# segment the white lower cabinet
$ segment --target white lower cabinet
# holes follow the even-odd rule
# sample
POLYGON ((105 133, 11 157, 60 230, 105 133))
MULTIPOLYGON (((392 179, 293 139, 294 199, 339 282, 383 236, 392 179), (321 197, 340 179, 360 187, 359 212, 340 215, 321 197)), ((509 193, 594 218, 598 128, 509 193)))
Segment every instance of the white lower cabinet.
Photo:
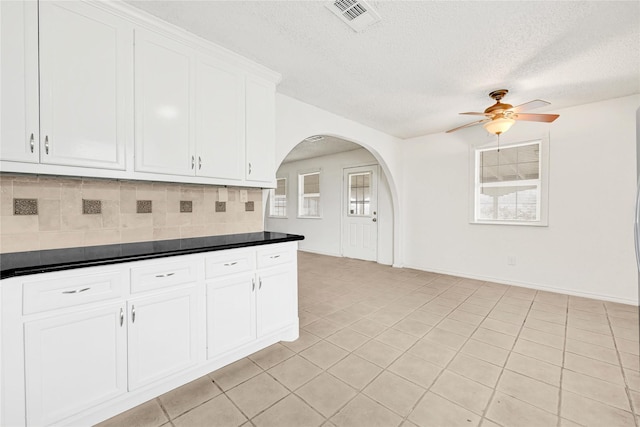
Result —
POLYGON ((251 252, 252 262, 243 264, 239 261, 246 259, 247 251, 238 251, 231 258, 222 258, 218 255, 207 260, 206 264, 211 267, 208 271, 215 271, 207 281, 207 335, 208 359, 214 358, 239 348, 251 342, 268 336, 297 323, 297 269, 295 264, 296 256, 295 249, 275 245, 277 250, 262 248, 251 252), (232 275, 221 269, 213 269, 218 265, 226 265, 230 268, 241 265, 244 272, 232 275), (265 258, 271 260, 272 264, 261 262, 265 258), (261 268, 265 263, 269 267, 261 268))
POLYGON ((251 342, 256 339, 255 290, 255 274, 251 272, 207 283, 207 326, 208 358, 212 358, 251 342))
POLYGON ((49 425, 109 399, 125 393, 127 389, 126 324, 120 322, 120 314, 123 309, 122 304, 111 304, 106 306, 89 310, 84 310, 71 314, 54 316, 40 320, 26 322, 24 327, 25 355, 25 371, 27 410, 27 425, 49 425))
POLYGON ((89 425, 97 423, 281 340, 294 341, 298 336, 296 242, 196 254, 16 277, 0 281, 1 301, 0 426, 89 425))
POLYGON ((129 375, 128 380, 129 390, 133 390, 161 379, 169 375, 195 365, 197 361, 197 334, 198 330, 197 303, 197 288, 195 286, 149 297, 144 297, 130 300, 127 305, 127 312, 129 319, 128 338, 128 359, 129 375))
POLYGON ((295 274, 287 264, 280 267, 264 270, 258 272, 257 313, 258 336, 263 336, 281 329, 292 323, 297 315, 297 288, 291 285, 297 283, 291 274, 295 274))

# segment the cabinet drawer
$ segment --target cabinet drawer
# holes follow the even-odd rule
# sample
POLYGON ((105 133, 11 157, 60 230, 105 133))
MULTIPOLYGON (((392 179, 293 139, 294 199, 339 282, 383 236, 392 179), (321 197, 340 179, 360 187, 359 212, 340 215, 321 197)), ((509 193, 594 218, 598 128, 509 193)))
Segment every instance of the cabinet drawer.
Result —
POLYGON ((268 248, 258 250, 257 260, 258 264, 258 268, 270 267, 271 266, 283 264, 293 261, 295 258, 295 251, 288 247, 276 246, 278 247, 268 248))
POLYGON ((23 314, 30 314, 95 302, 116 298, 122 296, 124 277, 121 271, 111 271, 95 274, 63 274, 55 273, 55 277, 51 277, 43 280, 24 282, 22 287, 23 295, 23 314))
POLYGON ((135 267, 131 269, 131 293, 135 293, 149 291, 163 288, 197 281, 197 274, 198 262, 195 260, 183 260, 176 262, 166 262, 156 263, 140 267, 135 267))
POLYGON ((251 271, 255 269, 255 250, 231 250, 212 255, 207 257, 205 262, 206 274, 206 278, 212 278, 237 273, 251 271))

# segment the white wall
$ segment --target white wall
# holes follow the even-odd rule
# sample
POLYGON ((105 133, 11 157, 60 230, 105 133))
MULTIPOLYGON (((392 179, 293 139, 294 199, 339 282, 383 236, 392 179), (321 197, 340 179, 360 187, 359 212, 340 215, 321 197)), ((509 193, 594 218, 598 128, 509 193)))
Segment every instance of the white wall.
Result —
MULTIPOLYGON (((265 225, 267 230, 305 235, 305 240, 299 242, 299 249, 334 256, 341 256, 341 223, 343 184, 343 169, 347 167, 378 164, 373 155, 365 149, 358 149, 352 151, 282 164, 278 170, 277 178, 287 178, 287 218, 271 218, 267 216, 265 225), (320 169, 321 209, 321 218, 297 218, 298 189, 297 178, 299 174, 320 169)), ((381 169, 379 174, 378 197, 378 262, 384 264, 393 264, 393 214, 391 196, 385 174, 381 169)))
POLYGON ((636 180, 636 111, 640 103, 639 95, 554 111, 561 117, 551 125, 518 122, 505 136, 504 141, 529 140, 547 132, 550 136, 549 227, 506 226, 468 224, 470 145, 487 141, 486 132, 477 127, 450 134, 435 134, 403 141, 404 184, 402 198, 404 264, 420 269, 478 278, 636 304, 638 300, 637 275, 634 252, 633 229, 636 180), (516 256, 516 266, 507 266, 507 256, 516 256))
POLYGON ((403 180, 403 168, 400 147, 401 140, 371 128, 281 94, 276 94, 276 164, 280 164, 289 152, 304 139, 313 135, 327 135, 334 136, 357 143, 366 148, 375 157, 386 177, 391 195, 394 212, 393 219, 393 243, 394 265, 401 266, 403 246, 401 240, 403 224, 400 220, 402 206, 400 190, 403 180))

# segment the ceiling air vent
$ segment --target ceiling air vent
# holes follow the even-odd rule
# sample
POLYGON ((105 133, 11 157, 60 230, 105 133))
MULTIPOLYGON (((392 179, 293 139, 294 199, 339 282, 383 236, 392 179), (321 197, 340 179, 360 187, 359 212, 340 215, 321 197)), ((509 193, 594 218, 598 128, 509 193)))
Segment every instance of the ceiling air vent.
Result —
POLYGON ((351 27, 354 31, 359 32, 380 21, 381 19, 380 15, 364 0, 336 0, 325 6, 351 27))
POLYGON ((324 139, 324 137, 320 135, 314 135, 316 136, 312 136, 305 138, 305 141, 314 142, 316 142, 324 139))

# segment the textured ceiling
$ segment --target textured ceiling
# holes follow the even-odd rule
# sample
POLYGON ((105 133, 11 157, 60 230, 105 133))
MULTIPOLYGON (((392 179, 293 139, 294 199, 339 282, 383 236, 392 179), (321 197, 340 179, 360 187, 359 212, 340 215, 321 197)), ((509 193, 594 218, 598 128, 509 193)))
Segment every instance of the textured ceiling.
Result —
POLYGON ((370 1, 383 20, 361 33, 356 33, 324 7, 326 2, 304 1, 127 1, 154 15, 260 63, 282 74, 279 92, 398 137, 404 138, 439 132, 472 121, 456 114, 463 111, 481 111, 493 102, 487 95, 493 89, 506 88, 511 90, 505 101, 514 105, 538 98, 553 103, 540 112, 551 112, 555 109, 633 94, 640 93, 640 1, 588 1, 370 1))
POLYGON ((287 156, 281 163, 285 163, 323 156, 354 150, 363 148, 358 144, 338 138, 329 136, 323 136, 323 139, 318 141, 312 141, 304 140, 297 145, 287 156))

